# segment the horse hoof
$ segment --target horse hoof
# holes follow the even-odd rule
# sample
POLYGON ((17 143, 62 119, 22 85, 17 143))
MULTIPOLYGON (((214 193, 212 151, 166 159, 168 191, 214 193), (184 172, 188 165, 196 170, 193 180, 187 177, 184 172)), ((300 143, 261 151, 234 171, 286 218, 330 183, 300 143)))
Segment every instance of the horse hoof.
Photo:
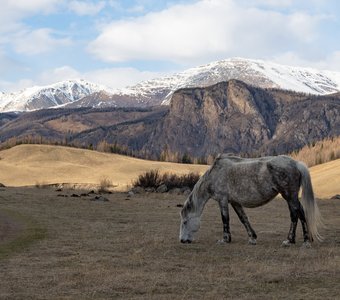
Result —
POLYGON ((284 247, 289 247, 294 244, 288 240, 285 240, 283 241, 281 246, 284 247))
POLYGON ((220 240, 217 240, 217 244, 226 244, 231 242, 224 239, 220 240))
POLYGON ((308 241, 307 241, 302 244, 302 248, 311 248, 312 246, 310 242, 308 241))
POLYGON ((257 242, 256 239, 251 238, 248 240, 248 244, 252 245, 256 245, 257 242))

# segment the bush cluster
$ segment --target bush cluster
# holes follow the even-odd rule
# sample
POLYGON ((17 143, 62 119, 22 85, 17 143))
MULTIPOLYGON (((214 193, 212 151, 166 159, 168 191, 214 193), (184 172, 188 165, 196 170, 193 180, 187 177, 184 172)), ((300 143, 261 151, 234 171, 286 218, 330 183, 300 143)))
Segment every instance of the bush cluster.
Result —
POLYGON ((153 188, 157 189, 160 185, 165 185, 169 190, 175 188, 182 188, 187 187, 193 189, 194 185, 195 185, 201 176, 197 173, 191 172, 187 174, 180 175, 172 173, 165 173, 161 174, 158 170, 151 170, 143 173, 139 175, 137 179, 133 182, 133 186, 136 187, 149 188, 153 188))

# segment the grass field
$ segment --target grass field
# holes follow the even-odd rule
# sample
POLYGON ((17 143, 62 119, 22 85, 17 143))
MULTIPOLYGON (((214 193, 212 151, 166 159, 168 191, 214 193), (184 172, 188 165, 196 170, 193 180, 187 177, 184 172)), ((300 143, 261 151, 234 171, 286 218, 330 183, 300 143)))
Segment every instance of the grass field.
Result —
MULTIPOLYGON (((82 184, 89 187, 94 185, 98 185, 102 178, 106 178, 116 186, 115 190, 121 191, 126 189, 138 175, 148 170, 157 169, 161 172, 169 172, 181 174, 192 172, 204 173, 208 166, 200 165, 177 164, 171 163, 142 160, 124 156, 79 149, 63 147, 40 145, 21 145, 4 151, 0 151, 0 182, 8 186, 21 186, 38 185, 58 183, 73 183, 82 184)), ((310 168, 315 194, 320 198, 329 198, 336 194, 340 194, 340 159, 310 168)))
POLYGON ((122 156, 70 148, 32 145, 24 145, 0 152, 0 182, 12 187, 0 188, 0 299, 212 299, 338 299, 340 294, 340 200, 329 200, 330 195, 339 194, 340 159, 310 169, 316 195, 324 200, 317 200, 326 226, 321 232, 325 238, 324 243, 315 243, 311 249, 301 248, 302 234, 299 227, 297 244, 289 248, 281 248, 281 243, 286 237, 290 224, 288 208, 285 202, 279 198, 260 208, 247 210, 251 222, 258 235, 258 243, 255 247, 247 244, 247 235, 235 214, 231 212, 232 244, 220 245, 215 242, 221 238, 222 228, 218 206, 213 200, 208 203, 203 215, 201 229, 194 244, 180 244, 178 240, 180 204, 184 203, 185 197, 180 195, 147 193, 130 196, 120 191, 106 196, 109 202, 92 201, 94 196, 71 197, 73 193, 82 194, 79 190, 65 190, 57 192, 52 187, 38 188, 50 183, 79 183, 89 187, 98 184, 103 176, 117 186, 116 190, 124 190, 140 173, 151 169, 182 174, 191 171, 204 172, 208 166, 185 165, 146 161, 122 156))
POLYGON ((232 243, 228 245, 216 245, 216 240, 221 238, 222 228, 217 204, 212 201, 208 203, 203 215, 201 228, 194 243, 182 244, 178 242, 179 219, 180 204, 185 200, 183 196, 166 194, 142 194, 129 197, 124 192, 107 195, 109 202, 90 201, 90 197, 61 197, 57 194, 70 195, 75 191, 56 192, 52 189, 24 188, 6 188, 0 190, 0 228, 13 228, 0 241, 0 252, 14 242, 12 253, 4 251, 0 259, 0 299, 214 299, 338 299, 340 292, 340 200, 320 200, 318 204, 327 228, 321 231, 326 240, 321 244, 315 243, 311 249, 301 248, 302 235, 299 227, 297 244, 289 248, 280 248, 282 240, 286 238, 290 223, 287 205, 282 199, 276 199, 261 208, 247 210, 250 220, 258 235, 258 246, 248 246, 246 232, 232 211, 231 218, 232 243), (26 246, 21 247, 23 239, 26 246), (15 226, 17 219, 19 226, 15 226))

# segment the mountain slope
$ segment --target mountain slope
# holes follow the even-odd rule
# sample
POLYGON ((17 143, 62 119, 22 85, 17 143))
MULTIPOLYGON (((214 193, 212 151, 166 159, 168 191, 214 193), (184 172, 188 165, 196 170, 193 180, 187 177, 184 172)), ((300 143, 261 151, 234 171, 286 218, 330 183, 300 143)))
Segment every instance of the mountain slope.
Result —
POLYGON ((165 147, 172 152, 189 153, 194 156, 198 157, 225 152, 254 154, 259 153, 263 154, 286 153, 317 140, 320 140, 328 136, 335 136, 340 134, 340 98, 333 96, 314 96, 279 90, 266 90, 253 87, 239 81, 233 80, 224 82, 205 88, 190 88, 178 90, 172 97, 170 111, 154 130, 152 137, 142 149, 160 153, 165 147))
POLYGON ((223 152, 243 153, 251 155, 289 153, 306 145, 327 137, 340 135, 340 96, 335 94, 322 96, 310 95, 275 89, 265 89, 257 88, 236 80, 226 81, 204 88, 191 88, 181 89, 174 93, 170 106, 163 106, 143 108, 95 108, 52 109, 23 113, 14 119, 4 118, 5 122, 0 128, 0 143, 7 143, 9 139, 24 140, 28 137, 36 137, 51 141, 66 142, 80 146, 96 146, 104 141, 111 144, 117 144, 143 157, 159 158, 161 153, 166 150, 181 157, 186 153, 198 158, 223 152))
POLYGON ((277 88, 306 93, 323 95, 340 92, 340 72, 322 71, 310 68, 293 67, 278 64, 267 61, 236 58, 232 58, 189 69, 183 72, 145 81, 133 86, 122 89, 110 89, 81 81, 70 81, 41 88, 32 88, 15 94, 0 94, 0 111, 25 111, 60 106, 76 108, 83 107, 113 107, 118 106, 123 107, 130 106, 143 107, 162 104, 169 105, 171 97, 176 90, 183 88, 204 87, 232 79, 240 80, 250 85, 263 88, 277 88))
MULTIPOLYGON (((5 93, 0 94, 0 111, 28 111, 61 106, 76 101, 94 93, 104 91, 109 94, 109 89, 103 86, 97 85, 81 79, 79 80, 70 80, 57 83, 47 86, 40 87, 38 86, 32 87, 16 93, 5 94, 5 93)), ((115 106, 113 102, 111 106, 115 106)))
MULTIPOLYGON (((266 88, 277 88, 312 94, 330 94, 340 91, 340 72, 322 71, 310 68, 294 67, 282 65, 266 61, 237 58, 232 58, 189 69, 183 72, 155 79, 142 82, 134 86, 115 91, 107 101, 116 101, 119 106, 124 106, 124 101, 128 101, 127 106, 134 105, 140 106, 157 105, 161 103, 168 105, 173 94, 177 89, 192 87, 204 87, 232 79, 236 79, 257 87, 266 88)), ((88 98, 92 98, 91 94, 88 98)))

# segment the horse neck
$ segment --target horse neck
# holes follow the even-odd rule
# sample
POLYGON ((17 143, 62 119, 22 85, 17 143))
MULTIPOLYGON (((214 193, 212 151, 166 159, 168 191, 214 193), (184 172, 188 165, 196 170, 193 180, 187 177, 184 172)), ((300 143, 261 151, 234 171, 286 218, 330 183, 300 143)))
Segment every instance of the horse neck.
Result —
POLYGON ((209 200, 210 196, 204 188, 202 188, 201 182, 198 182, 189 196, 184 206, 184 208, 188 211, 186 212, 195 215, 193 216, 199 217, 201 216, 206 203, 209 200))

